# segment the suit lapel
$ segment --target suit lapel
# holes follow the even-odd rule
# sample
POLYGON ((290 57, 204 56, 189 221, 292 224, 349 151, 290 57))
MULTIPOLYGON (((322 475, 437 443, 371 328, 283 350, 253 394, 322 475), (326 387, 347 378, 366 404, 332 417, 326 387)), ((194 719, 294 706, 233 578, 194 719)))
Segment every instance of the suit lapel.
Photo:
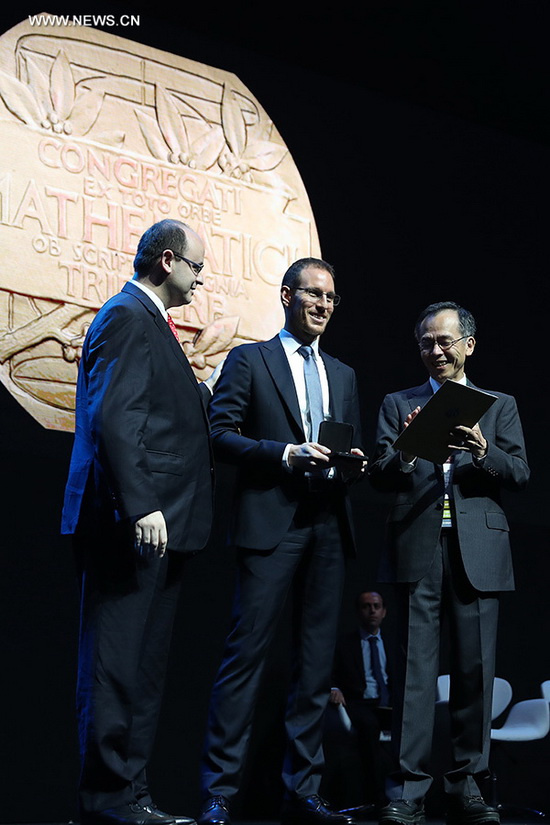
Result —
POLYGON ((418 406, 423 407, 432 396, 433 392, 430 382, 428 380, 426 383, 418 387, 416 387, 408 391, 407 397, 411 412, 418 406))
POLYGON ((298 399, 288 360, 278 335, 261 345, 261 351, 266 367, 274 382, 277 391, 282 401, 303 434, 303 428, 298 399))
POLYGON ((362 644, 360 631, 358 629, 354 632, 353 641, 353 658, 360 683, 362 683, 366 686, 365 668, 364 666, 362 644))
POLYGON ((143 290, 136 286, 131 281, 124 284, 123 291, 128 292, 136 297, 150 314, 159 332, 166 342, 166 344, 172 354, 181 366, 187 378, 192 384, 203 404, 203 401, 196 377, 181 346, 176 339, 158 308, 143 290))
POLYGON ((323 361, 325 367, 329 389, 329 408, 332 419, 336 421, 344 421, 344 390, 340 367, 338 361, 320 350, 319 353, 323 361))

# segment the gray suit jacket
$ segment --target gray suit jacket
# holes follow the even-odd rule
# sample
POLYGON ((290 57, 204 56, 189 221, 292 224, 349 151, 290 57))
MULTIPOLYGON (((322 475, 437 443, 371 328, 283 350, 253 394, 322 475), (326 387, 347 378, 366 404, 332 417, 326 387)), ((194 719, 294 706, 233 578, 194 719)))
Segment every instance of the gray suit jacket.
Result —
MULTIPOLYGON (((452 487, 456 528, 465 571, 471 584, 479 591, 513 590, 514 586, 508 523, 501 505, 501 489, 518 490, 526 486, 529 474, 521 425, 514 397, 490 390, 498 399, 480 421, 480 427, 488 443, 488 454, 480 464, 476 464, 470 453, 458 453, 455 458, 452 487)), ((414 582, 423 577, 431 565, 438 543, 441 529, 444 486, 442 467, 418 457, 415 469, 410 473, 402 472, 400 453, 391 446, 402 429, 405 418, 417 406, 423 406, 432 394, 430 382, 423 385, 387 395, 380 409, 375 447, 369 469, 369 477, 375 489, 396 494, 387 519, 387 539, 381 574, 381 581, 414 582)))

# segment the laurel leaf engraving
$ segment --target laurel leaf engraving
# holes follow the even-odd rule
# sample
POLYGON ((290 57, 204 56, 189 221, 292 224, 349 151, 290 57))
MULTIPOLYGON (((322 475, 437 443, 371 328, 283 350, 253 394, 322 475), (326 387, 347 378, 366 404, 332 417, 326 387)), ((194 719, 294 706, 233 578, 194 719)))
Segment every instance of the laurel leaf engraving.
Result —
POLYGON ((281 163, 288 151, 286 147, 267 141, 253 141, 247 145, 242 157, 246 160, 251 168, 256 170, 267 171, 274 169, 281 163))
POLYGON ((194 339, 191 354, 201 354, 205 356, 214 355, 225 351, 235 336, 238 328, 240 316, 230 316, 218 319, 209 324, 198 332, 194 339))
POLYGON ((194 118, 208 124, 207 118, 203 115, 198 107, 189 102, 182 92, 174 92, 173 95, 174 102, 178 110, 181 115, 194 118))
POLYGON ((264 141, 271 142, 274 129, 273 122, 267 118, 263 118, 254 125, 249 128, 248 133, 248 142, 264 141))
POLYGON ((274 190, 290 201, 296 200, 298 196, 297 192, 276 172, 270 171, 271 172, 255 171, 254 176, 254 182, 260 185, 266 186, 274 190))
POLYGON ((192 157, 196 160, 198 168, 203 169, 207 169, 215 164, 225 144, 225 140, 222 128, 218 125, 214 125, 206 132, 194 141, 191 148, 192 157))
POLYGON ((66 120, 69 116, 72 110, 75 100, 75 85, 70 63, 64 51, 60 50, 52 65, 50 76, 50 94, 55 112, 62 121, 66 120))
POLYGON ((80 135, 84 135, 88 133, 96 121, 100 112, 103 103, 105 92, 98 89, 91 91, 86 90, 77 95, 70 117, 70 122, 80 135))
POLYGON ((6 106, 15 116, 28 125, 35 125, 41 122, 43 116, 35 99, 28 86, 12 76, 0 70, 0 96, 6 106))
POLYGON ((29 88, 32 92, 37 103, 41 110, 41 119, 45 117, 51 110, 52 104, 49 89, 49 78, 40 68, 38 64, 30 54, 26 56, 26 65, 29 84, 29 88))
POLYGON ((178 155, 182 152, 189 152, 189 143, 183 119, 180 114, 172 98, 162 86, 156 83, 155 92, 155 99, 158 123, 162 134, 167 145, 172 153, 178 155))
POLYGON ((240 106, 237 101, 233 90, 224 85, 221 107, 221 113, 222 125, 226 140, 231 150, 238 157, 240 158, 246 146, 246 124, 240 106))
POLYGON ((121 148, 124 143, 126 136, 122 130, 113 130, 115 131, 102 132, 94 135, 94 139, 100 143, 121 148))
POLYGON ((160 160, 166 161, 168 152, 166 146, 159 133, 157 121, 139 109, 134 110, 138 121, 142 135, 149 150, 154 157, 160 160))

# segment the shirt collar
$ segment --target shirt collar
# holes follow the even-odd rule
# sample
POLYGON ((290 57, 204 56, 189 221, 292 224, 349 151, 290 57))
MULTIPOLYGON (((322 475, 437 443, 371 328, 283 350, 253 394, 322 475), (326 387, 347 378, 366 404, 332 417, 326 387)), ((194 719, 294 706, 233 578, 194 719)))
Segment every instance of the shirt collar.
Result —
POLYGON ((371 637, 378 638, 376 639, 381 639, 381 636, 380 629, 377 634, 374 634, 360 626, 359 625, 359 630, 361 638, 361 639, 366 640, 367 640, 371 637))
MULTIPOLYGON (((304 346, 304 342, 301 341, 285 329, 284 328, 279 332, 279 336, 282 345, 288 355, 293 354, 302 346, 304 346)), ((316 357, 319 355, 319 338, 317 338, 310 344, 316 357)))
POLYGON ((166 309, 163 303, 160 299, 157 294, 150 289, 137 279, 133 279, 132 283, 143 291, 154 303, 161 313, 165 320, 167 320, 168 314, 166 309))
MULTIPOLYGON (((430 376, 429 379, 430 384, 434 393, 435 394, 443 385, 438 382, 430 376)), ((465 385, 467 384, 467 379, 465 375, 459 380, 455 382, 457 383, 465 385)))

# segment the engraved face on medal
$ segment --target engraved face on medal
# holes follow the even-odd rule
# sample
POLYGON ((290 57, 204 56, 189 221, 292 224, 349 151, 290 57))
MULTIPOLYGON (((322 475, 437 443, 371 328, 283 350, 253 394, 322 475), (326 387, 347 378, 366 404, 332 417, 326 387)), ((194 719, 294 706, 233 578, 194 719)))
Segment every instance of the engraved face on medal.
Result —
POLYGON ((263 107, 235 75, 84 26, 47 24, 32 25, 29 18, 0 37, 0 240, 3 264, 0 270, 0 380, 23 407, 46 428, 73 430, 76 375, 85 333, 98 308, 133 276, 132 262, 139 237, 154 222, 169 217, 184 221, 197 232, 205 246, 204 284, 189 303, 171 311, 187 355, 198 379, 206 378, 235 344, 265 339, 276 333, 284 321, 278 294, 283 273, 296 258, 320 255, 317 231, 305 188, 287 147, 263 107))

